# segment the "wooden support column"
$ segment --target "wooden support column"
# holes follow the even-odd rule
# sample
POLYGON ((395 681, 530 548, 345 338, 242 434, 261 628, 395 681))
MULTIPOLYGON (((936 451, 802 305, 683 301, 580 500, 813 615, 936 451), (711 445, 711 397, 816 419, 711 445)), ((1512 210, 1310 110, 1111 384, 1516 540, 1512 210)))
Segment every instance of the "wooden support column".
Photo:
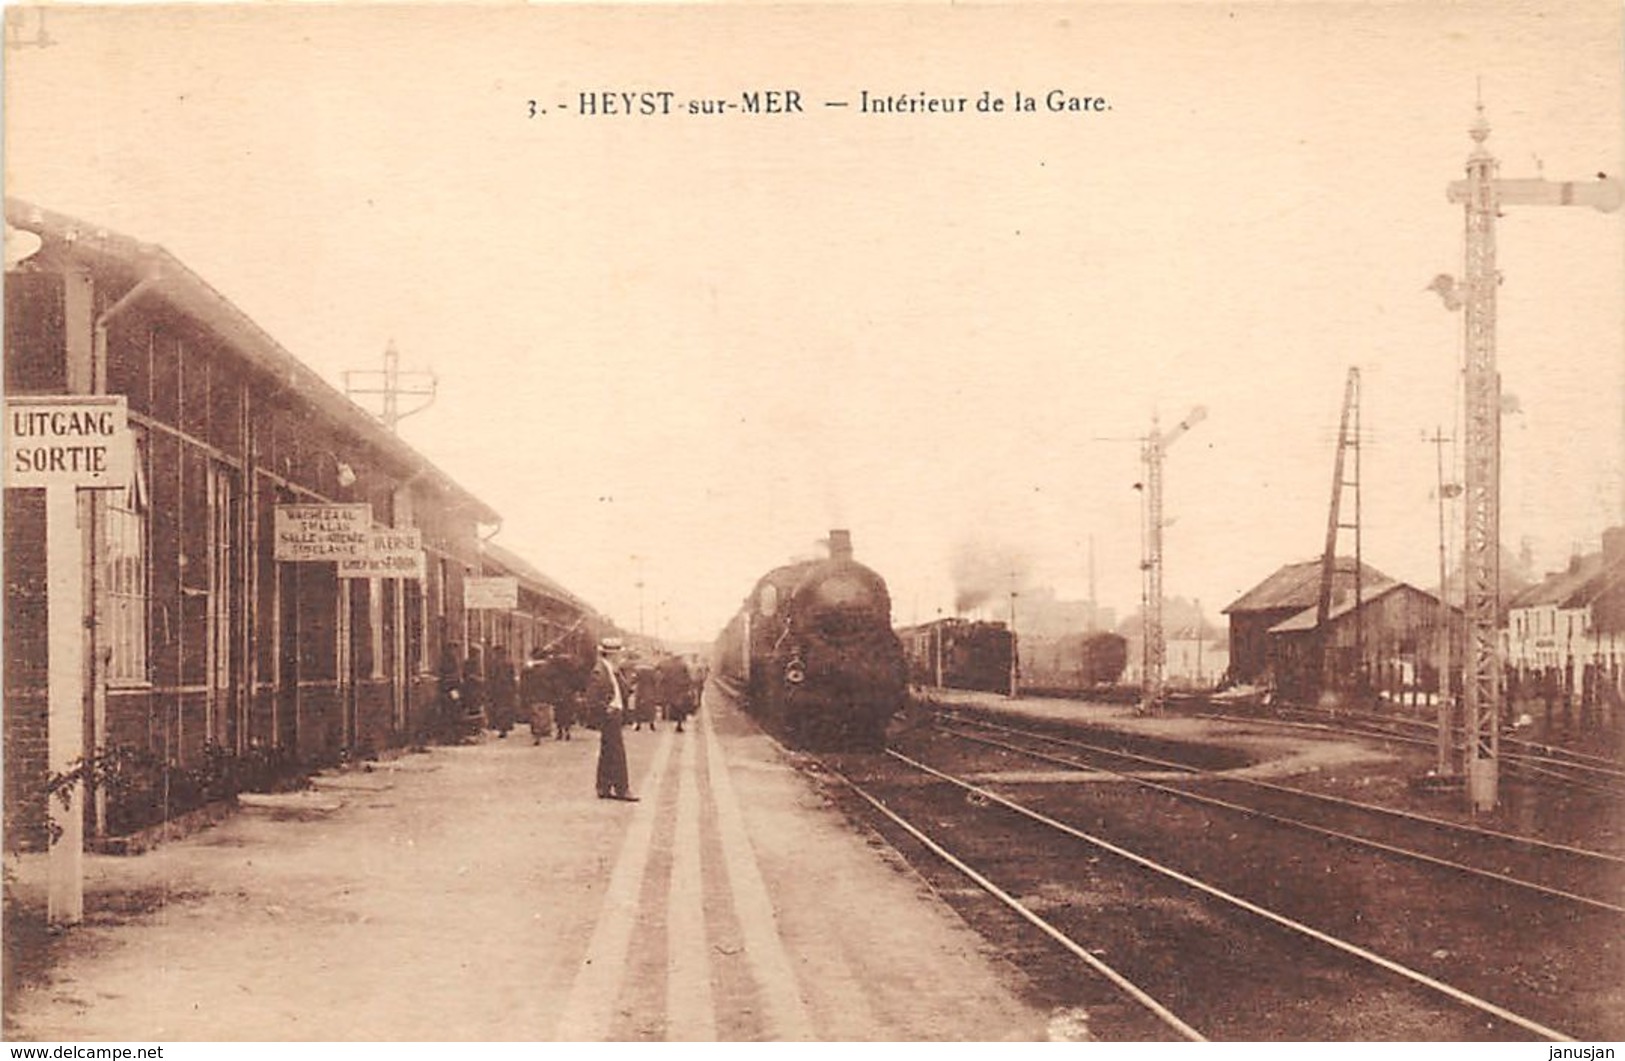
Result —
MULTIPOLYGON (((48 768, 53 775, 67 773, 84 754, 85 655, 84 624, 85 583, 76 488, 70 485, 46 486, 47 524, 48 691, 48 768)), ((83 920, 83 783, 76 783, 67 789, 67 802, 53 796, 48 809, 54 838, 48 861, 48 921, 54 925, 75 924, 83 920)))

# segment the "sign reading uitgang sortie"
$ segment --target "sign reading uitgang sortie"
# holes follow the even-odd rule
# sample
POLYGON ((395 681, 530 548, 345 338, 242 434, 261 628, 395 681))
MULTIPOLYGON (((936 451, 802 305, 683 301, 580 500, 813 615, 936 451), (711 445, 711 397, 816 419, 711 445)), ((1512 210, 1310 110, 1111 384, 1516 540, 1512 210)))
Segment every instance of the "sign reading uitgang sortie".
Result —
POLYGON ((5 487, 27 488, 59 486, 98 489, 123 488, 128 484, 132 465, 132 447, 128 424, 126 398, 122 395, 65 395, 51 396, 8 397, 5 401, 5 487))
POLYGON ((372 512, 370 503, 352 504, 280 504, 275 507, 274 523, 275 559, 279 561, 299 562, 361 560, 367 558, 372 530, 372 512))

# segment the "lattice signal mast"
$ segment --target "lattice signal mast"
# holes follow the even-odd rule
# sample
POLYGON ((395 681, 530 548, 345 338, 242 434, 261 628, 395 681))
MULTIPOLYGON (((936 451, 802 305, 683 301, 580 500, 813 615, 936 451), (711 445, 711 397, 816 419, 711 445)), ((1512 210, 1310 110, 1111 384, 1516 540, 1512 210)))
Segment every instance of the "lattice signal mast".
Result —
POLYGON ((1465 436, 1463 569, 1465 580, 1466 651, 1463 667, 1465 721, 1468 743, 1464 766, 1467 794, 1472 810, 1492 810, 1498 802, 1498 734, 1501 710, 1501 666, 1499 646, 1500 381, 1496 365, 1496 291, 1499 279, 1496 267, 1495 219, 1504 205, 1586 205, 1607 213, 1618 209, 1622 200, 1621 182, 1601 176, 1594 182, 1550 182, 1541 178, 1499 179, 1497 162, 1484 145, 1490 130, 1480 100, 1474 125, 1468 130, 1474 143, 1466 164, 1466 178, 1448 184, 1448 201, 1465 205, 1465 282, 1461 303, 1465 309, 1465 436))
POLYGON ((399 420, 428 408, 434 402, 438 381, 434 374, 426 371, 402 373, 399 368, 399 354, 392 339, 385 350, 385 366, 383 370, 355 370, 342 373, 346 396, 375 395, 382 397, 382 408, 379 415, 385 427, 392 432, 396 431, 399 420), (404 396, 425 398, 424 402, 402 412, 400 408, 399 397, 404 396), (363 383, 377 382, 377 386, 358 386, 357 380, 363 383))
POLYGON ((1163 514, 1163 463, 1167 449, 1181 436, 1207 416, 1205 407, 1197 406, 1177 425, 1164 435, 1154 415, 1151 432, 1142 441, 1142 459, 1146 466, 1146 518, 1145 553, 1142 562, 1145 584, 1144 635, 1144 657, 1141 712, 1151 712, 1160 709, 1164 698, 1164 679, 1166 648, 1162 617, 1163 592, 1162 585, 1163 550, 1162 542, 1163 514))

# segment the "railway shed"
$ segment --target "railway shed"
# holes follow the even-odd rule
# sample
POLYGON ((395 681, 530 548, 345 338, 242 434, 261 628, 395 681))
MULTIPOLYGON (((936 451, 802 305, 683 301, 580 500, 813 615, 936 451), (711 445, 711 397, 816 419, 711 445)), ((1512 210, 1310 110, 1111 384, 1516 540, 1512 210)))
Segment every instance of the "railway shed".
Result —
MULTIPOLYGON (((1323 561, 1316 559, 1283 566, 1221 611, 1229 617, 1230 644, 1229 657, 1229 680, 1237 685, 1264 682, 1269 672, 1269 633, 1272 627, 1317 605, 1323 561)), ((1351 558, 1338 557, 1335 566, 1333 588, 1334 598, 1353 598, 1355 583, 1355 561, 1351 558)), ((1361 581, 1366 587, 1394 581, 1370 566, 1361 564, 1361 581)))
MULTIPOLYGON (((1335 600, 1328 613, 1325 651, 1332 655, 1331 667, 1340 687, 1361 687, 1395 701, 1406 695, 1437 691, 1444 630, 1439 597, 1403 582, 1387 580, 1361 586, 1361 599, 1357 604, 1352 594, 1335 600)), ((1312 606, 1269 629, 1268 659, 1279 690, 1289 697, 1304 698, 1319 689, 1316 606, 1312 606)), ((1464 629, 1460 608, 1449 609, 1449 625, 1458 644, 1464 629)))
MULTIPOLYGON (((5 287, 5 391, 8 401, 21 396, 118 395, 127 403, 133 467, 123 488, 79 491, 77 529, 83 573, 84 700, 82 746, 85 760, 146 764, 170 779, 247 762, 323 765, 418 740, 436 703, 441 660, 460 658, 467 640, 496 628, 465 610, 464 583, 483 563, 479 527, 498 523, 498 514, 320 378, 205 281, 164 249, 10 198, 5 205, 8 230, 25 233, 33 252, 8 265, 5 287), (350 512, 368 537, 394 530, 410 556, 398 577, 359 573, 336 560, 291 559, 281 546, 293 505, 315 514, 350 512)), ((8 467, 5 528, 5 818, 13 846, 38 847, 45 838, 48 730, 47 518, 42 489, 13 489, 8 467)), ((572 625, 591 610, 567 592, 531 592, 519 604, 534 610, 529 637, 572 625)), ((120 829, 105 791, 86 801, 89 836, 120 829)), ((520 568, 533 588, 546 581, 511 557, 504 566, 520 568)))

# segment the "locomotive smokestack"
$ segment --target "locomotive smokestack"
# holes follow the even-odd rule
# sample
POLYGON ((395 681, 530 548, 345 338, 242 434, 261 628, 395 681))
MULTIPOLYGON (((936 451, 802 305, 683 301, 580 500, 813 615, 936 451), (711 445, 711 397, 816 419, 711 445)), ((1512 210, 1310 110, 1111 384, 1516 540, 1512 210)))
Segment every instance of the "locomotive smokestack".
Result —
POLYGON ((852 560, 853 554, 850 531, 845 529, 832 529, 829 534, 829 552, 831 560, 852 560))

